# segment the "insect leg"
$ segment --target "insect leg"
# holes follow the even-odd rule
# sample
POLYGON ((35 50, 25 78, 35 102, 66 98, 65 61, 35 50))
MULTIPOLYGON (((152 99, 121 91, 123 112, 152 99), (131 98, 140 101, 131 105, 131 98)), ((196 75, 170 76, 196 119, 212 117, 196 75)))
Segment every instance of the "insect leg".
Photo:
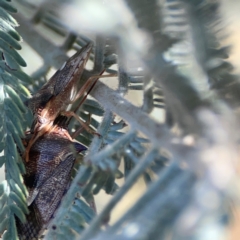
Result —
MULTIPOLYGON (((87 96, 91 91, 95 85, 99 78, 105 78, 118 76, 115 74, 110 74, 108 75, 101 75, 91 76, 79 91, 76 95, 73 101, 70 102, 70 104, 74 102, 78 99, 83 96, 84 92, 88 91, 87 92, 86 95, 85 95, 76 108, 77 110, 85 100, 87 96), (91 84, 91 86, 88 90, 88 88, 91 84), (93 78, 94 80, 92 83, 93 78)), ((75 109, 74 112, 76 111, 75 109)))
MULTIPOLYGON (((86 94, 81 100, 78 105, 77 105, 73 111, 75 113, 86 99, 88 95, 91 91, 97 82, 100 77, 102 78, 103 77, 111 77, 116 76, 115 74, 112 74, 108 75, 104 75, 94 76, 90 77, 84 85, 77 94, 74 100, 74 101, 69 102, 72 103, 78 99, 80 97, 81 97, 88 87, 90 86, 91 82, 92 79, 96 78, 98 79, 95 79, 91 86, 88 90, 86 94)), ((68 121, 68 124, 71 120, 71 117, 68 121)), ((104 71, 101 73, 102 74, 104 71)))
MULTIPOLYGON (((74 139, 75 138, 84 130, 84 127, 80 126, 82 127, 80 127, 73 133, 71 137, 74 139)), ((86 123, 89 127, 91 119, 91 115, 90 113, 87 121, 86 123)))
POLYGON ((29 154, 30 150, 33 145, 37 140, 39 138, 42 136, 51 129, 52 125, 49 124, 47 125, 42 128, 41 129, 37 134, 36 136, 36 133, 35 133, 28 143, 27 148, 26 146, 25 153, 23 155, 23 160, 24 158, 27 163, 29 160, 29 154))
POLYGON ((74 117, 82 126, 82 127, 90 133, 96 135, 98 135, 100 138, 100 134, 99 134, 93 130, 89 125, 88 127, 88 124, 81 120, 81 118, 75 113, 71 111, 63 111, 65 112, 61 112, 61 114, 69 117, 74 117))

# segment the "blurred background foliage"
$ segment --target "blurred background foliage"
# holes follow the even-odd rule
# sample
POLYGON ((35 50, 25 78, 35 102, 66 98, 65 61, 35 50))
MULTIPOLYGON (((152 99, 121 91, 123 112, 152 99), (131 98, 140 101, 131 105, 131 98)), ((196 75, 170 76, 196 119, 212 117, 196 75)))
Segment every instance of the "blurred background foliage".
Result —
MULTIPOLYGON (((23 150, 21 140, 27 127, 31 124, 32 116, 21 103, 43 85, 71 54, 92 40, 95 46, 83 76, 79 81, 79 87, 92 75, 96 75, 106 68, 106 73, 114 73, 119 76, 112 78, 100 79, 96 86, 78 114, 87 121, 91 115, 90 125, 100 134, 101 138, 84 131, 75 139, 88 146, 87 154, 78 158, 73 170, 73 181, 45 235, 45 239, 167 239, 188 240, 239 239, 239 156, 239 94, 240 86, 239 71, 239 21, 238 10, 240 5, 237 1, 197 0, 103 0, 39 1, 16 0, 11 2, 2 0, 0 4, 1 25, 0 29, 1 71, 1 108, 2 116, 0 130, 2 156, 0 163, 6 169, 5 180, 0 187, 0 229, 3 239, 17 239, 14 215, 23 221, 27 212, 26 203, 27 192, 20 175, 24 173, 24 167, 18 153, 17 148, 23 150), (97 215, 91 210, 96 200, 97 215), (20 35, 23 40, 19 45, 20 35)), ((78 128, 77 122, 70 122, 70 132, 78 128)))

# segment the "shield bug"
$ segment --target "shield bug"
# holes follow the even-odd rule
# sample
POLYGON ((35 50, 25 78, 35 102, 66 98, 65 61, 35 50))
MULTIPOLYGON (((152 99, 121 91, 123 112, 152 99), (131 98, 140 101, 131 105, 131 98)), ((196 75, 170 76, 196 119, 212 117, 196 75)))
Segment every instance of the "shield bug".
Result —
MULTIPOLYGON (((23 176, 25 184, 29 192, 29 196, 27 200, 30 214, 26 215, 27 222, 23 224, 16 216, 16 221, 19 237, 21 239, 37 239, 40 234, 45 230, 59 205, 64 194, 67 190, 70 184, 72 168, 76 159, 76 154, 85 150, 87 148, 78 142, 74 142, 68 139, 68 133, 65 125, 67 118, 60 116, 55 120, 54 130, 39 137, 32 146, 29 153, 30 162, 24 161, 26 169, 26 174, 23 176)), ((31 138, 31 134, 27 134, 25 140, 26 144, 31 138)))

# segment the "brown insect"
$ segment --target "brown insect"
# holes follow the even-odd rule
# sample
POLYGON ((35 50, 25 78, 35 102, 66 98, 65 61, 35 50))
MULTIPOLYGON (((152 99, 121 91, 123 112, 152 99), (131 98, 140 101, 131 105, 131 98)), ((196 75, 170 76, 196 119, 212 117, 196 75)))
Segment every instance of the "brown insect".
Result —
MULTIPOLYGON (((34 94, 32 98, 28 100, 26 104, 32 111, 34 115, 35 120, 31 131, 33 134, 27 146, 23 157, 27 163, 29 160, 29 152, 32 146, 38 138, 45 134, 45 133, 53 131, 53 123, 56 118, 60 115, 71 116, 75 117, 81 124, 85 128, 89 131, 93 132, 75 113, 70 111, 66 111, 67 106, 72 103, 76 100, 84 95, 84 93, 90 86, 95 84, 97 80, 96 77, 92 77, 84 84, 78 92, 77 89, 77 83, 83 72, 85 66, 90 54, 93 45, 89 43, 79 51, 70 58, 51 78, 39 91, 34 94), (95 78, 94 83, 92 83, 92 78, 95 78)), ((68 132, 64 132, 70 141, 72 139, 68 132)))
MULTIPOLYGON (((16 216, 17 229, 20 239, 30 239, 37 238, 44 230, 53 216, 64 194, 67 190, 70 182, 71 171, 76 158, 76 153, 80 152, 87 149, 79 143, 74 142, 67 129, 69 121, 66 116, 75 117, 86 130, 92 131, 74 112, 66 111, 67 106, 82 96, 82 98, 76 109, 83 103, 89 93, 97 82, 99 76, 92 76, 77 92, 77 82, 82 74, 92 48, 92 44, 88 44, 67 61, 38 92, 34 94, 32 98, 28 100, 26 104, 32 111, 34 115, 34 120, 31 129, 24 140, 26 151, 24 155, 24 162, 26 169, 26 173, 23 178, 29 192, 28 203, 30 213, 26 216, 27 222, 23 224, 16 216)), ((95 211, 95 205, 90 203, 90 207, 95 211)), ((74 135, 80 132, 77 130, 74 135)))
MULTIPOLYGON (((24 162, 26 169, 26 174, 23 176, 25 184, 29 192, 28 203, 29 209, 29 213, 26 217, 27 221, 23 224, 16 216, 16 222, 18 233, 20 239, 37 239, 40 234, 45 230, 59 205, 62 198, 69 186, 71 178, 71 171, 75 162, 77 153, 86 150, 86 147, 76 142, 69 140, 67 136, 68 134, 66 127, 66 122, 67 118, 61 116, 56 119, 54 129, 50 133, 46 133, 39 137, 31 147, 29 154, 31 161, 27 162, 24 162)), ((31 140, 31 134, 27 134, 25 141, 27 144, 30 138, 31 140)))
MULTIPOLYGON (((81 75, 88 60, 92 45, 88 44, 68 60, 53 76, 32 98, 28 100, 27 105, 32 111, 35 118, 30 132, 26 136, 24 140, 26 148, 24 165, 25 163, 26 173, 23 177, 29 192, 28 203, 30 213, 26 217, 28 221, 24 224, 16 217, 19 239, 30 239, 37 238, 46 227, 53 216, 62 198, 70 183, 71 171, 76 158, 76 153, 80 152, 86 149, 84 146, 73 141, 67 129, 68 119, 62 116, 64 114, 68 116, 74 116, 82 123, 78 116, 73 112, 66 112, 67 105, 82 96, 83 97, 78 106, 82 104, 98 79, 92 76, 77 93, 77 82, 81 75), (83 92, 87 92, 85 96, 83 92), (92 81, 93 77, 96 80, 92 81)), ((88 126, 83 127, 88 128, 88 126)))

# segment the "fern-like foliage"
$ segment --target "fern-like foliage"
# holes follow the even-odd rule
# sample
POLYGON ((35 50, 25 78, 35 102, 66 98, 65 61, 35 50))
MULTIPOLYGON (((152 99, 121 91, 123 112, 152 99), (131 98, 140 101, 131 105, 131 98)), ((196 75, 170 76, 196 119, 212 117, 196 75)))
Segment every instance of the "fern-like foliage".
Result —
POLYGON ((18 153, 25 151, 21 140, 24 136, 24 132, 26 127, 25 116, 26 110, 22 100, 29 96, 29 93, 24 84, 29 83, 30 79, 26 74, 22 72, 19 66, 26 66, 26 63, 16 50, 20 50, 21 48, 19 41, 21 40, 20 35, 15 31, 15 27, 19 25, 9 13, 15 13, 16 9, 12 5, 5 1, 1 1, 0 6, 0 49, 1 53, 0 68, 0 88, 1 94, 0 109, 2 116, 0 122, 0 139, 1 137, 0 150, 1 154, 0 161, 0 167, 5 166, 5 176, 6 180, 0 185, 0 220, 0 233, 3 239, 16 239, 17 237, 14 215, 18 217, 21 221, 25 221, 25 216, 28 212, 26 203, 27 191, 23 183, 22 174, 26 171, 18 153))
MULTIPOLYGON (((94 98, 86 100, 77 114, 99 133, 95 136, 81 128, 77 122, 70 121, 68 130, 72 133, 77 130, 76 139, 88 147, 87 155, 83 159, 79 157, 73 169, 72 182, 49 226, 45 239, 64 239, 68 238, 85 240, 94 239, 187 239, 198 239, 209 234, 205 224, 210 222, 217 233, 214 238, 219 240, 220 232, 218 227, 228 225, 218 221, 229 216, 226 203, 231 195, 228 190, 230 175, 221 175, 219 164, 229 173, 233 170, 228 161, 232 150, 233 139, 230 130, 225 124, 226 116, 235 117, 232 108, 238 106, 238 77, 230 73, 231 66, 226 60, 228 48, 219 46, 220 40, 213 26, 220 20, 218 13, 219 1, 205 0, 164 0, 160 1, 132 0, 108 2, 103 6, 96 0, 92 6, 85 1, 58 2, 53 0, 41 5, 25 0, 20 0, 16 2, 34 12, 31 19, 27 19, 24 14, 18 13, 17 18, 22 27, 21 34, 43 59, 44 65, 33 74, 34 81, 30 87, 33 92, 41 86, 47 79, 46 75, 51 67, 59 68, 66 59, 68 50, 77 50, 90 41, 95 42, 90 58, 93 70, 85 70, 79 82, 79 88, 91 75, 97 75, 105 69, 107 73, 115 73, 118 77, 117 90, 111 89, 102 82, 98 82, 91 93, 94 98), (147 189, 131 208, 111 226, 106 226, 114 208, 142 175, 146 183, 147 189), (94 196, 101 190, 114 195, 100 213, 96 214, 94 196), (64 38, 60 47, 36 30, 36 24, 40 23, 47 29, 64 38), (124 98, 133 92, 142 95, 142 102, 136 106, 124 98), (96 37, 82 35, 83 25, 96 33, 96 37), (165 123, 159 115, 153 119, 151 113, 166 113, 165 123), (125 176, 125 183, 119 187, 115 180, 125 176), (209 206, 209 196, 214 196, 217 203, 209 206), (69 16, 69 9, 73 3, 72 13, 77 9, 77 13, 71 15, 71 23, 69 16), (124 164, 124 170, 119 169, 121 160, 124 164), (67 18, 61 19, 67 12, 67 18), (191 213, 195 213, 193 221, 191 213)), ((24 109, 15 93, 21 91, 23 82, 11 84, 4 82, 2 108, 6 112, 3 119, 2 135, 5 140, 1 149, 8 153, 7 145, 16 143, 20 151, 23 150, 20 138, 23 134, 24 120, 14 133, 16 126, 15 119, 22 116, 24 109), (4 120, 8 115, 5 105, 18 110, 12 112, 8 122, 4 120), (17 98, 14 105, 7 99, 8 95, 17 98)), ((15 214, 23 221, 26 211, 24 203, 26 195, 21 178, 23 167, 20 161, 15 162, 16 168, 8 167, 10 163, 5 153, 3 160, 7 169, 7 181, 10 177, 11 169, 15 169, 11 179, 2 185, 1 196, 5 211, 14 205, 14 210, 7 213, 15 214), (21 200, 12 197, 11 192, 15 193, 21 200), (14 204, 8 204, 10 200, 14 198, 14 204)), ((21 71, 13 71, 21 61, 13 54, 3 50, 2 67, 7 74, 24 81, 21 71)), ((1 225, 9 234, 15 231, 12 215, 3 215, 8 217, 1 225)), ((10 150, 10 153, 17 156, 19 152, 10 150)), ((77 108, 78 102, 72 108, 77 108)))

